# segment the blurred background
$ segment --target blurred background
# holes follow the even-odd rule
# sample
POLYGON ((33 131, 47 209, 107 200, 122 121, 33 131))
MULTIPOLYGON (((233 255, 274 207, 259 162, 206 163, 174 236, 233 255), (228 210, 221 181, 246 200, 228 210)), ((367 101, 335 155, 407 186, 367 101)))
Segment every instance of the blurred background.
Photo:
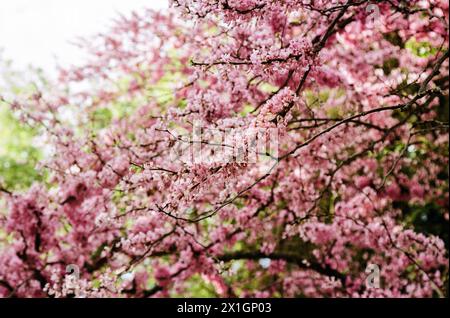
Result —
POLYGON ((37 87, 44 87, 57 78, 57 64, 66 67, 83 63, 84 51, 73 44, 79 37, 88 37, 107 30, 114 18, 147 8, 163 10, 168 7, 168 0, 37 0, 2 0, 0 4, 0 185, 12 190, 18 191, 27 189, 33 182, 45 179, 36 168, 36 164, 45 156, 45 149, 39 139, 39 133, 35 127, 26 126, 15 117, 6 103, 2 102, 2 97, 10 101, 19 96, 24 96, 34 92, 37 87))
POLYGON ((81 52, 71 44, 78 37, 88 36, 103 31, 118 14, 127 14, 134 10, 139 10, 144 7, 158 9, 168 8, 168 0, 162 0, 58 0, 9 0, 0 2, 0 50, 3 49, 3 58, 14 60, 15 68, 22 69, 30 65, 44 69, 52 77, 54 71, 53 67, 56 61, 63 65, 76 64, 82 57, 81 52))

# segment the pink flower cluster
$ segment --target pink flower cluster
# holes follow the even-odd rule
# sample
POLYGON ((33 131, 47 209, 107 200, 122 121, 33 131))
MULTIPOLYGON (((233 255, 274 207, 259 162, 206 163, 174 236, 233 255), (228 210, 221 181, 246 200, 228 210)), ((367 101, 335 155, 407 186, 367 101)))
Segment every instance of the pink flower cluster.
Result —
POLYGON ((379 3, 380 15, 376 24, 367 23, 366 1, 172 0, 173 8, 167 14, 148 10, 117 19, 111 31, 80 43, 91 55, 87 64, 62 70, 60 80, 39 96, 14 102, 14 110, 23 121, 43 131, 53 154, 39 165, 49 177, 45 183, 36 184, 24 194, 1 190, 0 237, 0 297, 158 297, 195 296, 198 291, 221 297, 422 297, 445 296, 448 271, 448 131, 444 110, 448 96, 448 3, 444 1, 392 1, 379 3), (189 150, 200 145, 194 138, 197 121, 209 130, 267 128, 279 130, 278 152, 261 154, 268 158, 254 163, 236 162, 225 163, 182 160, 173 155, 181 144, 189 150), (368 286, 366 269, 371 263, 380 267, 380 288, 368 286), (67 265, 79 269, 77 278, 66 273, 67 265))

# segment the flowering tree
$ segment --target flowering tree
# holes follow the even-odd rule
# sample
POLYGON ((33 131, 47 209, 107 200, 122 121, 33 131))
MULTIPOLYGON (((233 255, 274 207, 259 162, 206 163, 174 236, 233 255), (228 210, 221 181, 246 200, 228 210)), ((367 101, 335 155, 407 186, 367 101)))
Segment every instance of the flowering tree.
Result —
POLYGON ((447 295, 448 273, 448 1, 439 0, 421 1, 309 0, 172 0, 172 10, 166 13, 146 11, 118 18, 110 32, 79 43, 91 54, 85 65, 61 69, 60 82, 25 99, 4 100, 24 122, 44 131, 53 155, 39 166, 49 173, 49 179, 20 194, 1 186, 5 207, 0 226, 0 297, 161 297, 174 296, 267 297, 426 297, 447 295), (248 131, 263 131, 258 140, 275 140, 277 147, 255 152, 248 131), (232 133, 218 142, 210 136, 232 133), (249 160, 252 150, 259 159, 249 160))

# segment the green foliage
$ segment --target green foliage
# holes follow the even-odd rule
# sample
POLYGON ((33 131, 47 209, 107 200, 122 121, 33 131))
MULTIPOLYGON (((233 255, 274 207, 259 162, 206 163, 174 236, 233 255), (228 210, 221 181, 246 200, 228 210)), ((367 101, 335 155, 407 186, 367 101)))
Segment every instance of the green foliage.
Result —
POLYGON ((423 233, 427 235, 434 235, 443 239, 447 248, 449 247, 449 235, 448 231, 449 223, 444 217, 443 208, 434 202, 425 203, 424 205, 414 204, 409 204, 403 201, 394 202, 394 208, 398 208, 401 209, 406 218, 406 223, 414 228, 415 231, 423 233))
POLYGON ((400 66, 400 63, 398 59, 396 58, 387 58, 383 63, 383 64, 382 68, 385 75, 390 75, 390 74, 392 71, 400 66))
POLYGON ((403 40, 399 34, 398 31, 393 31, 383 34, 384 39, 386 40, 393 45, 403 48, 405 47, 405 42, 404 44, 403 40))
POLYGON ((319 201, 319 204, 320 214, 323 218, 325 223, 329 224, 333 223, 334 215, 334 209, 336 197, 328 187, 319 201))
POLYGON ((35 181, 43 180, 43 176, 35 169, 36 163, 41 159, 41 151, 34 146, 34 139, 36 135, 36 130, 21 123, 15 118, 5 103, 0 103, 0 181, 4 187, 10 190, 19 190, 27 188, 35 181))
MULTIPOLYGON (((192 295, 192 297, 199 298, 215 298, 219 296, 216 294, 214 286, 210 283, 205 281, 199 274, 194 274, 187 282, 187 286, 188 294, 192 295)), ((175 297, 179 297, 180 298, 184 296, 180 295, 175 295, 175 297)))
POLYGON ((96 130, 102 129, 108 126, 111 122, 113 118, 113 114, 111 110, 108 108, 100 108, 95 110, 92 114, 91 123, 92 123, 92 127, 95 131, 96 130))
POLYGON ((405 47, 413 54, 419 57, 425 58, 435 54, 438 53, 439 49, 432 46, 430 43, 426 42, 418 42, 415 38, 411 38, 406 42, 405 47))
POLYGON ((11 61, 3 59, 0 52, 0 95, 2 99, 0 99, 0 184, 10 191, 23 190, 27 189, 33 182, 45 180, 45 172, 41 169, 40 173, 36 168, 37 162, 42 159, 42 151, 36 145, 36 138, 38 135, 38 128, 28 126, 19 121, 11 109, 9 104, 1 100, 13 100, 20 96, 28 96, 49 85, 42 70, 30 67, 25 75, 22 71, 18 71, 14 69, 11 61))

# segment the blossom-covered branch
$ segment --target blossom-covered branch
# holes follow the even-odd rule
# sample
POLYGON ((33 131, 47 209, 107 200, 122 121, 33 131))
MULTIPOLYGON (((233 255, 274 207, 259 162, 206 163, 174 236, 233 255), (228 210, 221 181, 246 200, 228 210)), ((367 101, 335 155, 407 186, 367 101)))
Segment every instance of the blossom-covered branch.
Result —
POLYGON ((144 297, 195 296, 199 289, 215 297, 440 297, 448 295, 448 67, 448 3, 444 1, 379 1, 375 16, 368 8, 370 1, 176 0, 168 13, 146 11, 118 18, 110 31, 79 43, 91 56, 86 64, 61 70, 61 76, 54 86, 22 99, 19 95, 6 103, 23 122, 40 130, 51 148, 51 155, 38 166, 49 178, 22 193, 0 187, 5 208, 0 221, 0 297, 144 297), (376 288, 367 283, 366 267, 379 266, 381 284, 376 288))

